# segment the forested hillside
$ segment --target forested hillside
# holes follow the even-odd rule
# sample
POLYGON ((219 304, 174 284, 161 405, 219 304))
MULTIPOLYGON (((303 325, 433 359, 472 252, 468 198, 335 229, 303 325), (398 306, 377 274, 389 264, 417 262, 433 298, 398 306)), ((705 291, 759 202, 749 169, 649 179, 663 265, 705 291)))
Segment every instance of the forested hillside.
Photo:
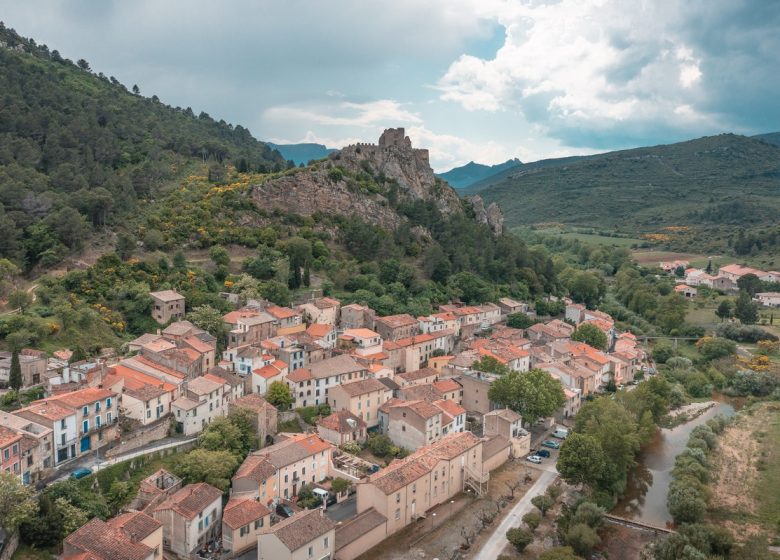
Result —
POLYGON ((218 164, 231 163, 243 171, 279 171, 286 165, 280 154, 253 138, 247 129, 212 119, 209 115, 163 104, 157 97, 143 97, 134 85, 131 92, 114 78, 92 73, 86 61, 71 62, 45 46, 23 38, 0 23, 0 255, 29 268, 39 263, 52 264, 85 242, 94 228, 120 223, 142 203, 160 195, 160 189, 194 161, 218 164))

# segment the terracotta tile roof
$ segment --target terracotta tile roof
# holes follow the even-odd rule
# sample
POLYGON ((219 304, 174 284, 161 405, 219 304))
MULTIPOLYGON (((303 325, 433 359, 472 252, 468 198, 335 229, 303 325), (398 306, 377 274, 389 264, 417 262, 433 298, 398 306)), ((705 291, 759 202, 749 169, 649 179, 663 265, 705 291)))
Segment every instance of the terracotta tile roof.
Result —
POLYGON ((142 385, 152 385, 160 388, 167 392, 173 392, 177 388, 174 384, 163 381, 153 376, 127 367, 121 364, 109 368, 109 375, 114 375, 125 380, 125 387, 131 386, 138 388, 142 385))
POLYGON ((319 509, 300 512, 271 527, 269 533, 274 534, 291 553, 307 545, 315 539, 335 529, 337 524, 328 517, 319 509))
POLYGON ((331 376, 364 371, 365 367, 358 363, 355 359, 348 355, 343 354, 310 365, 309 369, 313 377, 320 379, 331 376))
POLYGON ((173 369, 156 363, 145 356, 137 355, 120 362, 124 365, 132 369, 135 369, 151 375, 167 375, 182 380, 186 377, 184 374, 173 369))
POLYGON ((383 377, 378 379, 388 390, 393 391, 400 389, 400 386, 393 380, 387 377, 383 377))
POLYGON ((194 336, 188 336, 182 340, 196 351, 202 354, 207 353, 214 351, 212 347, 198 338, 194 336))
POLYGON ((257 393, 251 393, 247 395, 237 399, 233 404, 235 407, 246 408, 260 413, 263 409, 275 408, 274 406, 265 400, 262 396, 257 393))
POLYGON ((481 444, 481 440, 470 432, 458 432, 445 436, 437 442, 419 449, 404 459, 393 461, 389 466, 370 476, 368 482, 375 486, 386 495, 390 495, 432 471, 441 460, 451 460, 481 444))
POLYGON ((182 320, 169 324, 165 329, 161 330, 164 335, 173 336, 182 336, 189 332, 197 332, 201 330, 188 320, 182 320))
POLYGON ((222 492, 218 489, 206 483, 197 483, 185 486, 177 491, 155 509, 154 511, 171 510, 190 520, 203 511, 210 505, 217 500, 221 498, 222 492))
POLYGON ((417 384, 400 388, 399 393, 402 398, 408 400, 422 400, 430 402, 444 398, 444 394, 440 391, 432 384, 417 384))
POLYGON ((289 308, 272 305, 265 308, 265 311, 270 314, 277 319, 285 319, 297 316, 299 315, 299 313, 289 308))
POLYGON ((53 400, 48 400, 44 401, 38 401, 15 412, 18 414, 28 412, 47 419, 55 421, 61 420, 75 414, 73 410, 60 404, 53 400))
POLYGON ((268 457, 254 454, 249 454, 234 475, 232 480, 238 480, 247 478, 255 481, 256 483, 261 484, 274 475, 276 471, 276 467, 269 461, 268 457))
POLYGON ((116 397, 116 393, 107 389, 95 387, 90 387, 56 396, 46 400, 54 400, 66 406, 78 408, 107 398, 116 397))
POLYGON ((454 418, 458 416, 467 413, 465 409, 452 400, 438 400, 433 402, 434 406, 435 406, 452 417, 454 418))
POLYGON ((321 338, 325 337, 333 331, 334 329, 332 325, 326 324, 314 323, 307 328, 305 332, 311 336, 315 338, 321 338))
POLYGON ((265 506, 259 502, 251 498, 234 498, 230 499, 224 508, 222 521, 232 529, 238 529, 258 520, 270 515, 271 511, 265 506))
POLYGON ((413 412, 425 419, 431 418, 442 413, 441 409, 426 401, 422 400, 412 400, 392 399, 380 407, 383 412, 387 412, 392 408, 404 408, 413 412))
POLYGON ((386 386, 376 379, 372 378, 365 379, 341 384, 340 388, 351 397, 358 396, 377 391, 385 391, 387 390, 386 386))
POLYGON ((164 338, 156 338, 158 339, 151 340, 143 344, 142 348, 151 352, 158 353, 168 350, 176 349, 176 345, 172 342, 164 338))
POLYGON ((374 331, 370 329, 364 328, 357 328, 355 329, 347 329, 343 332, 342 337, 364 338, 380 338, 380 335, 374 331))
POLYGON ((150 516, 144 513, 138 511, 121 514, 106 522, 112 527, 120 530, 133 542, 138 542, 146 538, 157 530, 162 527, 162 523, 150 516))
POLYGON ((328 450, 332 447, 331 444, 321 439, 319 436, 311 434, 296 434, 296 435, 277 443, 254 452, 247 457, 265 457, 272 466, 278 469, 292 464, 296 462, 321 452, 328 450))
POLYGON ((432 368, 423 368, 415 371, 401 373, 396 376, 407 382, 412 382, 417 381, 431 377, 438 377, 439 373, 438 371, 432 368))
POLYGON ((224 380, 218 378, 214 379, 215 376, 207 375, 205 376, 197 377, 189 381, 187 385, 187 390, 197 395, 206 395, 223 387, 224 387, 224 380))
POLYGON ((485 414, 485 416, 495 416, 500 417, 506 420, 511 423, 521 420, 521 415, 514 411, 508 408, 504 408, 491 411, 485 414))
POLYGON ((378 527, 386 523, 388 519, 372 507, 361 513, 356 517, 337 527, 335 534, 335 549, 337 551, 378 527))
POLYGON ((257 316, 260 313, 256 310, 252 309, 242 309, 229 312, 222 317, 223 322, 232 325, 236 325, 239 319, 257 316))
POLYGON ((21 440, 22 438, 21 434, 7 427, 0 425, 0 449, 5 447, 21 440))
POLYGON ((483 461, 490 458, 501 452, 506 450, 510 445, 510 441, 505 437, 501 435, 495 435, 484 440, 482 450, 483 461))
POLYGON ((375 318, 375 322, 384 324, 390 328, 398 328, 408 326, 414 326, 418 325, 417 319, 408 314, 399 314, 375 318))
POLYGON ((131 541, 122 531, 95 517, 66 538, 65 542, 69 545, 86 553, 102 560, 144 560, 154 552, 151 548, 141 543, 131 541))
POLYGON ((180 397, 172 402, 170 406, 185 410, 191 410, 196 408, 200 403, 186 397, 180 397))
POLYGON ((340 410, 333 413, 317 422, 318 427, 321 427, 342 433, 349 433, 358 430, 366 429, 367 425, 363 420, 347 410, 340 410))
POLYGON ((306 368, 300 368, 290 372, 287 376, 287 380, 294 383, 297 383, 313 379, 311 372, 306 368))
POLYGON ((166 302, 170 302, 182 299, 184 299, 184 296, 173 290, 164 290, 162 291, 150 292, 149 295, 154 298, 166 302))

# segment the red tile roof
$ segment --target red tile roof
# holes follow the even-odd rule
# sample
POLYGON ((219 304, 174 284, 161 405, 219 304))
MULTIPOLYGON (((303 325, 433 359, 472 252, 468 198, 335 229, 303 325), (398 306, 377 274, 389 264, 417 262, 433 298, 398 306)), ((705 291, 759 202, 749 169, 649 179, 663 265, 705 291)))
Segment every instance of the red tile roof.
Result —
POLYGON ((247 525, 252 522, 263 518, 270 515, 271 511, 265 506, 256 500, 249 498, 238 498, 234 497, 229 500, 224 509, 222 521, 232 529, 238 529, 247 525))
POLYGON ((172 510, 184 517, 191 520, 197 515, 202 512, 210 505, 222 496, 222 492, 218 489, 206 483, 197 483, 185 486, 177 491, 161 504, 155 508, 155 511, 172 510))

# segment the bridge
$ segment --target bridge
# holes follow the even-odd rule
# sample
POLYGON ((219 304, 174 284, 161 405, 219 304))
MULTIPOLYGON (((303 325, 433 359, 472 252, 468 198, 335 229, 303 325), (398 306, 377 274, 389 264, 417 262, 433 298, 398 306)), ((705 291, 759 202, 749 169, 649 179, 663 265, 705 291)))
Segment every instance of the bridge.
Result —
POLYGON ((671 534, 677 532, 673 530, 665 527, 660 527, 645 523, 633 520, 630 520, 622 517, 606 514, 604 517, 608 522, 639 530, 650 531, 656 534, 662 533, 665 534, 671 534))

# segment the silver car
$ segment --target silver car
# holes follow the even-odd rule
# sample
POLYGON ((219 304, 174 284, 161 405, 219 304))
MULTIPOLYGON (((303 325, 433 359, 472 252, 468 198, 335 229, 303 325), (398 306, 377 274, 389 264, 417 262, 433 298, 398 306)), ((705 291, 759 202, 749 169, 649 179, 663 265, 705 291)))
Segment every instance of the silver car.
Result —
POLYGON ((538 455, 531 455, 526 458, 527 461, 537 464, 541 464, 542 463, 542 459, 543 458, 538 455))

